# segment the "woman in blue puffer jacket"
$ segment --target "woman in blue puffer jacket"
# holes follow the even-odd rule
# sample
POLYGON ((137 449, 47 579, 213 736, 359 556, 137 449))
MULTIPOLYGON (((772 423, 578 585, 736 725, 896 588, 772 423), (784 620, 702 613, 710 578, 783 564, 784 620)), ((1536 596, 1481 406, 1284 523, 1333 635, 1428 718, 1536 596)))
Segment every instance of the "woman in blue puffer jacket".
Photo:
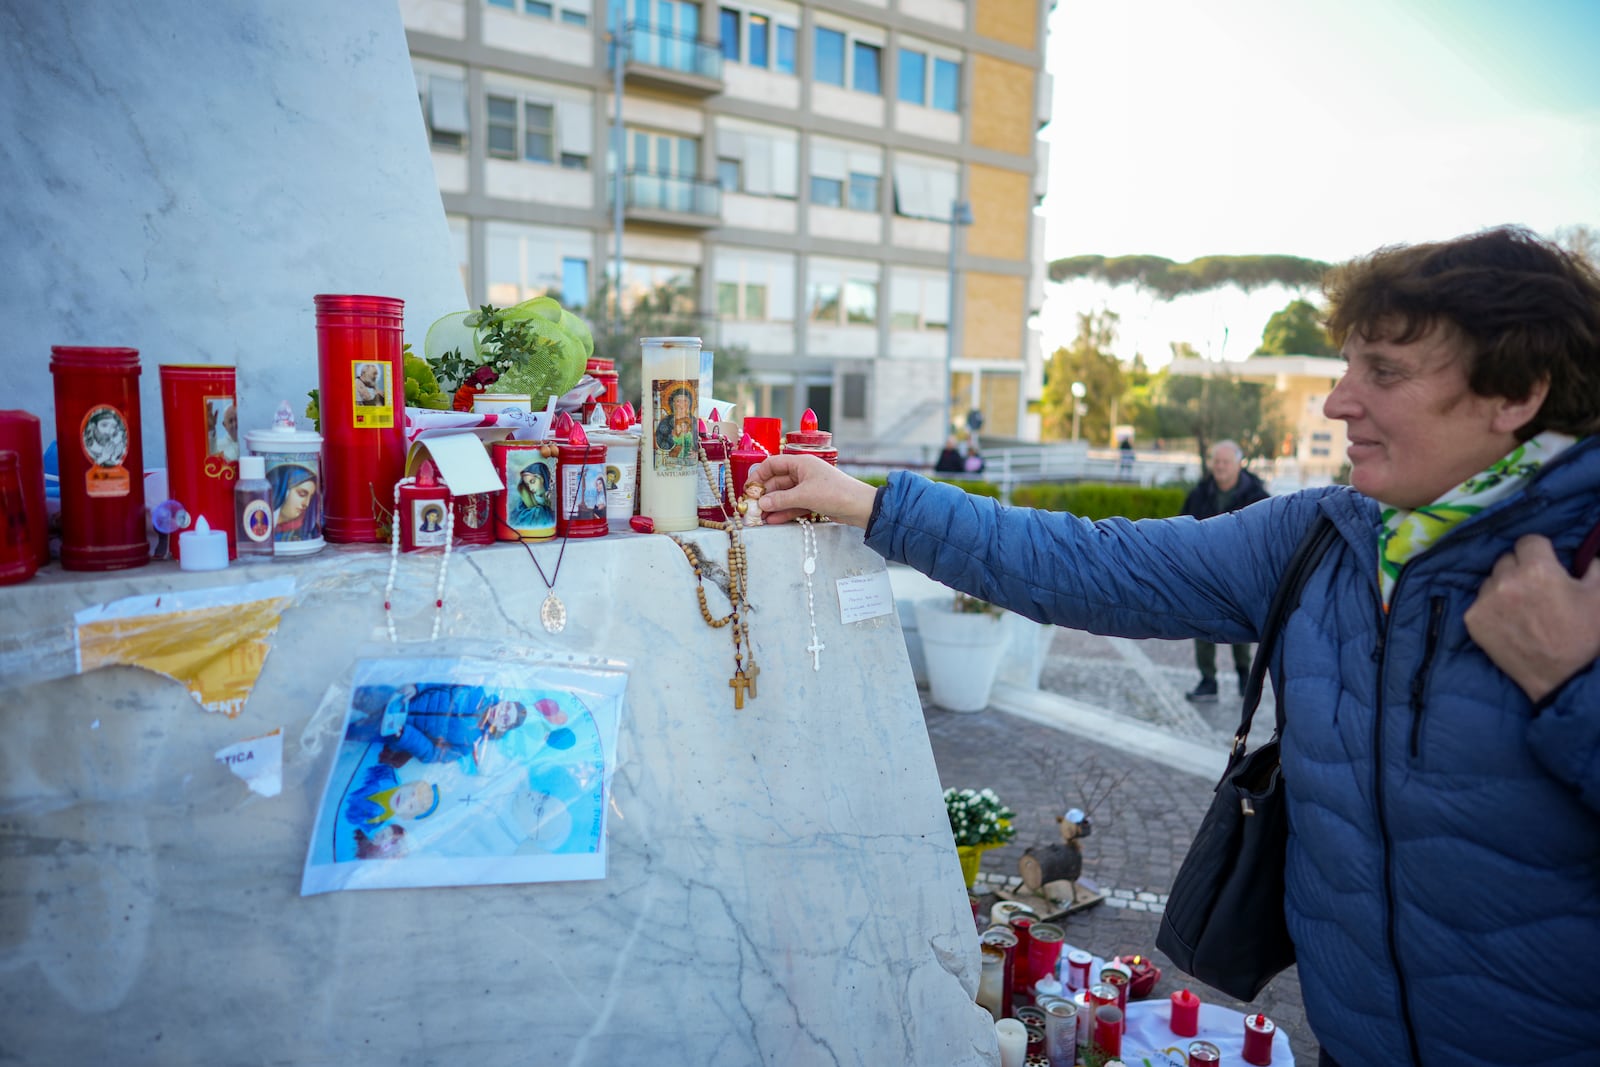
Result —
POLYGON ((1522 1063, 1571 1067, 1598 1062, 1600 1002, 1583 979, 1600 952, 1600 565, 1574 579, 1566 566, 1600 514, 1600 278, 1592 266, 1520 229, 1504 228, 1436 244, 1382 249, 1329 275, 1329 327, 1348 365, 1324 412, 1346 424, 1352 485, 1299 492, 1206 520, 1099 521, 1008 507, 903 473, 876 491, 807 456, 774 456, 752 470, 768 522, 817 511, 866 529, 867 545, 957 588, 1039 620, 1121 636, 1257 642, 1273 590, 1295 546, 1321 513, 1342 535, 1311 577, 1283 632, 1272 678, 1289 716, 1281 752, 1291 820, 1285 904, 1307 1012, 1326 1064, 1467 1067, 1522 1063))

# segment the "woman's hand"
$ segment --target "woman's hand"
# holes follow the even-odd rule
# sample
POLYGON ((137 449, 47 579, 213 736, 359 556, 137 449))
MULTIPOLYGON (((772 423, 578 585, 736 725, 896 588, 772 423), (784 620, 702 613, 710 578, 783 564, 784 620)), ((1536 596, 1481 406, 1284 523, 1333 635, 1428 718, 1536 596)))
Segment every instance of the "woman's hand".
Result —
POLYGON ((1582 579, 1574 579, 1559 562, 1548 538, 1531 534, 1518 539, 1512 551, 1500 557, 1463 619, 1470 635, 1489 658, 1536 702, 1600 657, 1600 566, 1592 567, 1582 579))
POLYGON ((837 521, 861 528, 865 527, 871 516, 876 489, 838 470, 814 455, 778 454, 768 458, 749 470, 747 480, 759 483, 765 490, 757 502, 768 523, 781 523, 817 512, 837 521))

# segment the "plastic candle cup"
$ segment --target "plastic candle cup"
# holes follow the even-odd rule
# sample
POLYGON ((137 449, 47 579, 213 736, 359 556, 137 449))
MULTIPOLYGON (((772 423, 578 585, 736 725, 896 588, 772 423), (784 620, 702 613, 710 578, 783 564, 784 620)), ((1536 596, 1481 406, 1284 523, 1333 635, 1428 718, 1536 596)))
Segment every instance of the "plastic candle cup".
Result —
POLYGON ((1201 1002, 1197 996, 1187 989, 1174 992, 1171 996, 1171 1016, 1170 1027, 1173 1033, 1178 1036, 1195 1037, 1198 1032, 1199 1011, 1201 1002))

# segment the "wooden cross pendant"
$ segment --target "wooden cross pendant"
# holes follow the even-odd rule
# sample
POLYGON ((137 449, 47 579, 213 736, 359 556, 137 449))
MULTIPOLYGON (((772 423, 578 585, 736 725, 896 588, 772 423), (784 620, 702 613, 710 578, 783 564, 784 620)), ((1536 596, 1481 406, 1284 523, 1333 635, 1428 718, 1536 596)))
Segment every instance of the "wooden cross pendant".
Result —
POLYGON ((751 682, 743 670, 739 670, 729 682, 729 686, 734 689, 735 708, 738 710, 743 708, 746 689, 751 687, 751 682))

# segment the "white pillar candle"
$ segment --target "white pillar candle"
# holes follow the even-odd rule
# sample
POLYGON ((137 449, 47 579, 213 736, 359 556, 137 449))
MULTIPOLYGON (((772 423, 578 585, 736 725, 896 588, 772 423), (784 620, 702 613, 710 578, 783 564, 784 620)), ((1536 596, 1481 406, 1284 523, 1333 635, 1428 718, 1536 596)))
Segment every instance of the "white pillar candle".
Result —
POLYGON ((655 532, 672 532, 694 529, 698 526, 697 489, 700 470, 697 425, 701 340, 695 337, 641 338, 644 417, 640 462, 640 514, 651 518, 655 532))
POLYGON ((1025 1025, 1015 1018, 1005 1018, 996 1021, 995 1028, 1000 1047, 1001 1059, 1001 1067, 1025 1067, 1027 1043, 1027 1034, 1025 1025))

